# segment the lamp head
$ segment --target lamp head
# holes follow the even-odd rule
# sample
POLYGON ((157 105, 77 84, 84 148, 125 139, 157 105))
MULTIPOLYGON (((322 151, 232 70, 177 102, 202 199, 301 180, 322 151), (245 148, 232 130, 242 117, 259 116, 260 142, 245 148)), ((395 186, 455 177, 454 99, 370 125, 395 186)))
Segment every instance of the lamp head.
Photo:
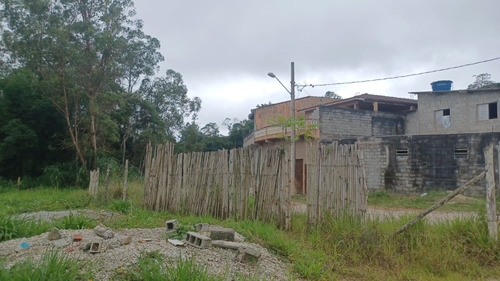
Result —
POLYGON ((269 71, 268 76, 272 78, 276 78, 276 75, 274 73, 270 72, 269 71))

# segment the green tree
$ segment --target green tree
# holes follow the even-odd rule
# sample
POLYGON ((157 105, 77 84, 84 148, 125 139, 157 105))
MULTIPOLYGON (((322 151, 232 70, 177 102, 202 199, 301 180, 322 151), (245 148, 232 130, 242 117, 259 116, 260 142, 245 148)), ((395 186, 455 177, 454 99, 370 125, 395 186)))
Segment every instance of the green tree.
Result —
POLYGON ((332 91, 328 91, 325 93, 325 97, 338 99, 342 99, 342 97, 334 92, 332 91))
POLYGON ((185 118, 192 116, 192 120, 195 120, 197 112, 201 109, 201 100, 198 96, 191 99, 187 96, 187 88, 184 83, 181 74, 170 69, 166 73, 165 77, 157 77, 153 79, 144 79, 140 88, 139 92, 143 98, 155 106, 157 112, 164 121, 166 126, 165 128, 167 135, 174 136, 175 132, 179 130, 183 127, 185 118))
POLYGON ((288 119, 281 115, 279 115, 275 118, 268 119, 268 123, 273 126, 280 127, 282 130, 282 138, 288 142, 293 142, 297 141, 302 136, 306 141, 310 141, 316 138, 314 133, 318 126, 317 124, 308 124, 303 114, 295 118, 291 116, 288 119), (295 138, 293 139, 289 136, 289 132, 294 126, 296 130, 295 138))
POLYGON ((30 71, 26 69, 17 69, 0 80, 0 176, 14 179, 19 176, 36 176, 40 175, 44 166, 52 164, 58 161, 69 161, 64 138, 64 124, 54 109, 52 104, 41 96, 36 86, 38 78, 30 71))
POLYGON ((176 152, 198 152, 203 151, 203 140, 204 136, 199 127, 195 122, 190 122, 185 125, 180 131, 180 139, 176 147, 176 152))
POLYGON ((82 149, 79 133, 85 132, 90 140, 91 154, 91 165, 94 169, 97 164, 98 141, 97 110, 96 100, 101 93, 117 89, 120 81, 126 81, 128 89, 132 88, 140 77, 153 74, 157 62, 163 58, 156 51, 159 47, 158 41, 143 34, 141 21, 133 19, 134 12, 132 0, 78 0, 74 1, 60 0, 27 1, 21 0, 5 0, 1 13, 8 27, 3 30, 3 39, 11 63, 25 66, 37 72, 41 79, 40 88, 46 97, 50 99, 65 119, 66 127, 77 156, 81 164, 85 164, 85 153, 82 149), (87 125, 85 129, 79 128, 83 124, 87 125), (88 122, 83 122, 87 118, 88 122))
POLYGON ((228 148, 243 147, 245 137, 251 133, 254 129, 254 122, 250 120, 246 120, 240 121, 234 120, 232 123, 229 118, 226 118, 225 122, 224 122, 227 126, 229 131, 227 139, 228 144, 228 148))
POLYGON ((491 81, 491 74, 485 73, 481 73, 483 74, 474 75, 472 76, 476 79, 474 83, 470 84, 468 87, 469 90, 473 90, 480 89, 489 88, 495 84, 495 82, 491 81))

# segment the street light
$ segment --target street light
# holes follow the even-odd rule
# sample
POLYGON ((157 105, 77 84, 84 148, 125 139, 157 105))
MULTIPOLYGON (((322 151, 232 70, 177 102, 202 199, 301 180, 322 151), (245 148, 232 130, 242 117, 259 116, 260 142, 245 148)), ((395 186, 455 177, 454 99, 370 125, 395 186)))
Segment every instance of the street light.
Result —
POLYGON ((291 62, 291 75, 290 90, 288 90, 282 82, 278 78, 274 73, 271 72, 267 74, 272 78, 275 78, 287 91, 291 97, 291 114, 292 126, 291 130, 290 165, 290 177, 289 181, 290 181, 288 193, 287 192, 288 209, 286 217, 285 228, 289 229, 290 225, 290 215, 291 191, 295 189, 295 177, 296 171, 295 166, 296 158, 295 135, 295 93, 294 62, 291 62))

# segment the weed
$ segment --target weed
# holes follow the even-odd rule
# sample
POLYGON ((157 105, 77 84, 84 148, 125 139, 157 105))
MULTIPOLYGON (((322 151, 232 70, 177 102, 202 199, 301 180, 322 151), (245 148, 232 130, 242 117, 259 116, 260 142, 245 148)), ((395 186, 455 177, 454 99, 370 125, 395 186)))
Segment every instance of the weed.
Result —
POLYGON ((193 226, 189 226, 181 224, 179 224, 174 232, 168 233, 165 234, 166 238, 168 239, 172 238, 177 239, 183 239, 186 237, 186 233, 190 231, 194 231, 195 230, 193 226))
POLYGON ((17 238, 34 236, 47 231, 50 229, 50 225, 48 223, 40 221, 32 221, 15 218, 11 216, 0 216, 0 241, 4 241, 17 238))
POLYGON ((80 214, 78 215, 74 215, 71 213, 70 215, 62 218, 54 223, 54 226, 60 229, 81 229, 92 228, 96 226, 97 225, 97 221, 95 219, 89 218, 85 216, 80 214))
POLYGON ((15 281, 34 280, 42 281, 73 280, 91 280, 90 271, 82 273, 80 271, 82 264, 75 260, 70 259, 64 256, 60 256, 55 252, 47 252, 42 255, 40 262, 34 263, 30 258, 7 269, 0 261, 0 280, 11 280, 15 281))
POLYGON ((132 204, 130 202, 121 200, 114 200, 109 203, 109 208, 112 210, 120 212, 124 214, 129 214, 132 208, 132 204))
POLYGON ((180 257, 176 260, 165 260, 164 256, 157 251, 150 252, 143 252, 139 258, 137 263, 125 269, 118 270, 115 274, 115 280, 129 280, 133 281, 138 280, 145 281, 168 280, 202 281, 223 280, 218 278, 210 277, 207 272, 206 269, 194 263, 193 259, 184 259, 180 257))

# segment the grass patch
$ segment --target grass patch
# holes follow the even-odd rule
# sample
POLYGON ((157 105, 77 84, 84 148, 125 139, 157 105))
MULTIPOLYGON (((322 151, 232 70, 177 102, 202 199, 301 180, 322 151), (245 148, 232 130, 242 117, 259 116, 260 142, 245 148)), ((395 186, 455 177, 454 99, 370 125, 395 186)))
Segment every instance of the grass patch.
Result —
MULTIPOLYGON (((391 194, 386 191, 378 190, 370 193, 368 197, 368 204, 374 206, 401 208, 427 209, 441 199, 448 195, 448 192, 434 191, 428 192, 425 196, 417 195, 407 195, 391 194)), ((446 204, 440 207, 440 210, 459 211, 472 211, 477 212, 485 209, 485 197, 468 197, 461 195, 459 195, 446 204)))
POLYGON ((0 206, 5 206, 0 209, 0 216, 27 212, 63 210, 72 209, 79 209, 89 207, 91 204, 92 198, 86 190, 78 189, 66 189, 44 188, 37 188, 26 190, 8 189, 4 189, 0 197, 0 206))
POLYGON ((0 263, 0 280, 24 281, 26 280, 49 281, 84 280, 91 280, 92 278, 90 272, 81 272, 82 263, 78 261, 70 259, 62 255, 59 255, 55 252, 48 252, 43 254, 41 260, 36 263, 29 259, 15 265, 8 269, 6 269, 2 261, 0 263))
POLYGON ((209 276, 205 268, 194 263, 193 259, 184 259, 180 257, 176 260, 171 260, 167 259, 157 251, 141 253, 137 263, 125 269, 119 270, 114 274, 114 280, 147 281, 165 280, 170 281, 182 280, 187 281, 208 281, 225 280, 222 278, 209 276))
MULTIPOLYGON (((75 209, 79 207, 106 209, 123 213, 105 224, 113 229, 165 227, 165 220, 177 219, 182 226, 178 237, 197 223, 210 223, 233 228, 252 242, 258 243, 283 260, 291 263, 290 271, 307 280, 488 280, 500 276, 500 244, 489 239, 486 221, 481 215, 476 219, 464 219, 444 222, 431 225, 421 221, 396 237, 391 236, 394 231, 410 220, 411 216, 395 219, 367 221, 352 217, 331 218, 316 227, 306 225, 306 214, 295 214, 292 218, 292 230, 282 231, 275 225, 258 221, 229 219, 222 221, 209 217, 201 217, 148 211, 140 208, 140 200, 134 197, 141 192, 132 190, 129 201, 113 200, 105 202, 86 201, 82 203, 75 199, 85 196, 83 190, 46 189, 27 190, 4 190, 0 197, 0 201, 9 211, 4 211, 0 217, 0 240, 31 236, 49 231, 52 226, 60 228, 93 228, 98 221, 79 216, 72 216, 50 223, 19 220, 9 215, 18 212, 32 212, 40 208, 48 210, 75 209)), ((204 279, 198 279, 206 271, 189 260, 169 260, 154 253, 142 255, 139 263, 116 273, 114 280, 159 280, 168 275, 182 276, 188 272, 195 275, 197 280, 218 280, 208 276, 204 279), (178 273, 173 271, 179 264, 183 271, 178 273)), ((423 198, 398 196, 383 192, 373 192, 368 199, 370 204, 392 207, 425 208, 446 195, 446 193, 430 193, 423 198)), ((478 207, 474 201, 461 202, 469 207, 460 207, 459 210, 470 210, 478 207)), ((132 189, 142 188, 140 184, 132 184, 132 189)))

